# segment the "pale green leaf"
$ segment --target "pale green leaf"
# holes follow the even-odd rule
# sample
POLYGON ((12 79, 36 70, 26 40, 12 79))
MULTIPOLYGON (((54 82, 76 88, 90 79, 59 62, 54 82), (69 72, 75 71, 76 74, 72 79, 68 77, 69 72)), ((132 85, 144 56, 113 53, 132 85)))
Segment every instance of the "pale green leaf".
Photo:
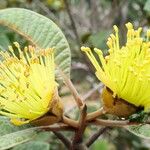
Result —
POLYGON ((70 49, 67 41, 61 30, 59 28, 54 22, 47 18, 35 12, 26 9, 20 8, 10 8, 6 9, 0 10, 0 24, 4 26, 6 26, 11 29, 18 33, 28 40, 31 44, 36 46, 38 48, 49 48, 53 47, 56 48, 55 51, 55 61, 58 66, 69 76, 70 74, 70 70, 71 58, 70 49))
POLYGON ((29 129, 30 125, 18 126, 14 126, 14 125, 10 123, 9 119, 6 117, 0 116, 0 150, 4 150, 15 146, 22 143, 26 142, 34 138, 37 134, 36 130, 38 129, 35 128, 30 128, 29 129))
POLYGON ((101 140, 97 140, 96 143, 95 141, 91 148, 91 150, 109 150, 109 145, 107 141, 102 139, 101 140))
POLYGON ((131 126, 127 127, 127 130, 134 134, 138 136, 146 139, 150 139, 150 125, 148 124, 143 125, 131 126))
POLYGON ((27 143, 21 144, 13 148, 12 150, 49 150, 50 149, 50 145, 48 143, 39 141, 32 141, 27 143))
POLYGON ((0 27, 0 48, 1 50, 5 50, 8 46, 9 44, 10 46, 10 42, 6 34, 7 32, 5 28, 1 26, 0 27))
POLYGON ((150 15, 150 0, 147 0, 144 6, 144 10, 150 15))
POLYGON ((3 150, 10 148, 17 145, 28 141, 32 139, 36 134, 36 132, 29 129, 25 129, 27 130, 22 130, 8 134, 4 135, 0 137, 0 149, 3 150))

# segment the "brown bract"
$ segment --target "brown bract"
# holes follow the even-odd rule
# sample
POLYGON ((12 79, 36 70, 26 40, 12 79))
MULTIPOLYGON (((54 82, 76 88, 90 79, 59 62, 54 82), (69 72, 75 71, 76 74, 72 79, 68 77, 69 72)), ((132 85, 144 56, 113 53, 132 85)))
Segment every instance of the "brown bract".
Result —
POLYGON ((63 106, 60 98, 58 94, 58 90, 56 89, 54 93, 53 99, 52 101, 51 108, 48 113, 41 117, 36 120, 33 120, 32 123, 33 125, 40 126, 44 126, 51 125, 58 122, 62 120, 63 110, 63 106))
POLYGON ((114 99, 112 91, 106 87, 104 87, 103 90, 102 94, 102 98, 104 106, 104 110, 105 108, 107 111, 107 113, 118 116, 119 117, 127 117, 135 113, 139 108, 131 104, 124 100, 117 97, 117 95, 114 99))

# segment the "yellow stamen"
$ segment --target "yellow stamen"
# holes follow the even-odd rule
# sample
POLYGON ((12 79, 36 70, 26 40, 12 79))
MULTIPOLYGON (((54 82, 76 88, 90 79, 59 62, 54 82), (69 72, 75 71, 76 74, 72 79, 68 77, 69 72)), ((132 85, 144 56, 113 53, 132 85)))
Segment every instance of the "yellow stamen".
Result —
POLYGON ((55 81, 55 70, 53 49, 50 48, 36 52, 35 48, 31 46, 24 48, 24 51, 21 50, 19 43, 14 42, 15 47, 18 49, 19 57, 16 56, 13 48, 9 45, 9 51, 12 53, 6 52, 0 52, 2 59, 0 63, 0 84, 1 82, 0 91, 0 108, 1 106, 0 114, 5 115, 11 118, 11 122, 12 122, 16 125, 21 125, 29 122, 40 117, 49 111, 51 106, 52 100, 57 84, 55 81))
POLYGON ((125 46, 120 47, 119 44, 119 33, 118 28, 119 27, 115 26, 114 27, 115 34, 111 34, 109 38, 108 39, 107 44, 109 48, 109 55, 104 58, 101 50, 100 50, 96 48, 94 50, 97 54, 98 55, 102 65, 101 67, 100 65, 93 54, 90 48, 84 47, 81 48, 86 54, 87 55, 94 66, 96 70, 96 72, 98 79, 102 81, 105 85, 113 91, 114 95, 119 97, 123 99, 136 106, 143 106, 146 110, 150 109, 150 88, 149 90, 150 81, 150 30, 147 31, 147 38, 145 42, 144 38, 140 36, 142 29, 141 27, 136 30, 134 30, 133 26, 130 22, 126 24, 127 30, 127 41, 125 45, 125 46))

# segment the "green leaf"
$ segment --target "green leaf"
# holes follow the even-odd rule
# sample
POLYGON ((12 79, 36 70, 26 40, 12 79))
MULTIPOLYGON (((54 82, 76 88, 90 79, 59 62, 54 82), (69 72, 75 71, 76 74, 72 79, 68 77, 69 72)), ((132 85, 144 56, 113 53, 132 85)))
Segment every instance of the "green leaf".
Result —
POLYGON ((106 43, 105 45, 107 37, 109 36, 110 32, 109 30, 102 30, 104 31, 100 31, 90 36, 88 41, 91 45, 92 47, 96 47, 102 49, 102 50, 106 49, 106 43))
POLYGON ((12 125, 7 117, 0 116, 0 150, 4 150, 15 146, 17 145, 28 141, 35 137, 37 133, 36 130, 38 129, 34 128, 28 128, 31 126, 27 125, 21 126, 20 127, 12 125))
POLYGON ((50 148, 50 143, 49 145, 50 140, 54 140, 52 136, 54 134, 51 132, 47 131, 44 131, 40 132, 36 135, 32 141, 25 143, 15 146, 12 150, 42 150, 40 149, 45 150, 49 150, 50 148))
POLYGON ((8 39, 6 35, 4 34, 0 34, 0 49, 4 50, 4 49, 7 47, 5 46, 10 44, 8 39))
POLYGON ((146 139, 150 139, 150 125, 148 124, 144 124, 144 125, 130 126, 126 128, 128 131, 138 136, 146 139))
POLYGON ((0 116, 0 136, 2 136, 10 133, 15 132, 21 129, 26 129, 28 127, 30 126, 25 125, 27 126, 20 126, 22 127, 15 126, 12 124, 10 122, 8 118, 3 116, 0 116))
MULTIPOLYGON (((69 46, 67 41, 65 37, 62 32, 54 22, 47 18, 35 12, 26 9, 18 8, 9 8, 7 9, 0 10, 0 24, 9 28, 13 30, 17 33, 21 35, 29 41, 30 43, 38 48, 48 48, 55 47, 55 61, 57 65, 66 73, 69 77, 70 73, 71 55, 69 46)), ((58 78, 58 73, 57 76, 58 78)))
POLYGON ((93 143, 95 144, 93 144, 91 149, 94 150, 109 150, 109 145, 107 141, 102 139, 103 140, 98 140, 95 142, 93 143))
POLYGON ((50 149, 50 145, 48 143, 39 141, 32 141, 27 143, 21 144, 13 148, 12 150, 49 150, 50 149))
POLYGON ((9 44, 10 46, 10 42, 6 34, 7 32, 5 28, 1 26, 0 27, 0 49, 5 50, 8 46, 9 44))
POLYGON ((147 0, 144 6, 144 10, 150 15, 150 0, 147 0))
POLYGON ((10 148, 17 145, 28 141, 33 138, 36 134, 37 133, 29 129, 25 129, 27 130, 22 130, 8 134, 4 135, 0 137, 0 149, 3 150, 10 148))
POLYGON ((50 139, 54 139, 52 138, 53 134, 54 133, 47 131, 42 131, 41 133, 40 131, 34 139, 36 141, 46 142, 50 140, 50 139))

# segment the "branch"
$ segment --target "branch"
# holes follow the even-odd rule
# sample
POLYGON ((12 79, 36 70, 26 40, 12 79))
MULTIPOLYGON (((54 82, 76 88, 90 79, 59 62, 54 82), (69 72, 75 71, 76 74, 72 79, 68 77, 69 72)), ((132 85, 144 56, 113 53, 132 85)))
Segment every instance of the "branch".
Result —
MULTIPOLYGON (((85 100, 86 100, 100 88, 104 85, 100 83, 101 84, 99 84, 89 91, 88 90, 87 94, 83 95, 82 98, 83 103, 85 100)), ((73 105, 66 109, 68 110, 65 110, 65 113, 69 113, 69 111, 70 111, 77 106, 75 104, 73 105)))
POLYGON ((68 15, 70 19, 72 28, 75 36, 76 37, 76 41, 79 47, 81 46, 80 41, 80 40, 77 30, 74 19, 73 18, 70 7, 68 1, 69 0, 64 0, 64 1, 68 15))
POLYGON ((86 100, 87 99, 98 90, 98 89, 103 87, 103 84, 101 83, 97 85, 95 87, 89 91, 84 95, 83 96, 83 100, 86 100))
POLYGON ((76 70, 80 69, 86 71, 86 72, 90 72, 89 67, 87 65, 80 62, 72 62, 72 70, 76 70))
POLYGON ((124 120, 120 121, 116 120, 108 120, 100 119, 96 119, 96 120, 92 122, 92 124, 104 126, 116 127, 120 127, 132 125, 138 125, 143 123, 135 122, 131 122, 128 120, 124 120))
POLYGON ((93 0, 89 0, 90 4, 91 11, 89 12, 91 12, 90 15, 91 29, 93 32, 94 30, 94 33, 100 30, 100 21, 101 23, 100 19, 99 15, 100 17, 99 13, 100 15, 99 9, 100 1, 93 0))
POLYGON ((35 127, 35 129, 43 129, 47 131, 72 131, 76 130, 72 127, 62 123, 58 124, 59 123, 48 126, 43 126, 35 127))
POLYGON ((100 109, 88 114, 86 118, 86 121, 90 121, 93 120, 98 117, 106 113, 106 109, 105 111, 103 107, 101 108, 100 109))
POLYGON ((88 106, 84 105, 81 110, 80 115, 79 123, 78 128, 78 129, 75 134, 74 141, 73 139, 73 144, 80 143, 82 142, 82 139, 84 131, 86 127, 86 121, 87 111, 87 107, 88 106))
POLYGON ((98 139, 100 135, 101 135, 109 129, 111 129, 109 127, 105 127, 100 129, 98 131, 92 135, 86 143, 86 146, 89 147, 98 139))
POLYGON ((78 121, 73 120, 65 116, 63 116, 63 123, 68 124, 66 125, 70 126, 74 128, 78 128, 78 121))
POLYGON ((67 148, 69 149, 71 147, 71 143, 65 136, 58 132, 54 131, 53 133, 57 136, 57 138, 61 140, 62 142, 66 147, 67 148))
POLYGON ((59 67, 57 67, 62 77, 63 78, 66 85, 66 87, 67 85, 70 90, 74 98, 79 109, 80 109, 81 106, 83 106, 83 102, 79 94, 75 88, 73 84, 69 78, 68 80, 68 78, 59 67))
POLYGON ((53 20, 58 22, 58 20, 55 15, 54 15, 52 11, 50 11, 50 9, 44 5, 44 3, 39 0, 36 0, 35 4, 37 4, 37 6, 43 10, 49 17, 49 18, 53 19, 53 20))
POLYGON ((79 125, 78 130, 76 130, 74 138, 71 146, 71 150, 75 150, 82 149, 86 150, 87 148, 85 144, 83 142, 83 136, 86 126, 86 119, 87 111, 87 107, 84 103, 84 106, 81 108, 80 113, 79 125))
MULTIPOLYGON (((28 129, 35 130, 39 130, 52 131, 74 131, 75 129, 74 128, 63 123, 55 123, 55 124, 44 126, 36 126, 28 129)), ((32 123, 31 124, 32 126, 32 123)))

